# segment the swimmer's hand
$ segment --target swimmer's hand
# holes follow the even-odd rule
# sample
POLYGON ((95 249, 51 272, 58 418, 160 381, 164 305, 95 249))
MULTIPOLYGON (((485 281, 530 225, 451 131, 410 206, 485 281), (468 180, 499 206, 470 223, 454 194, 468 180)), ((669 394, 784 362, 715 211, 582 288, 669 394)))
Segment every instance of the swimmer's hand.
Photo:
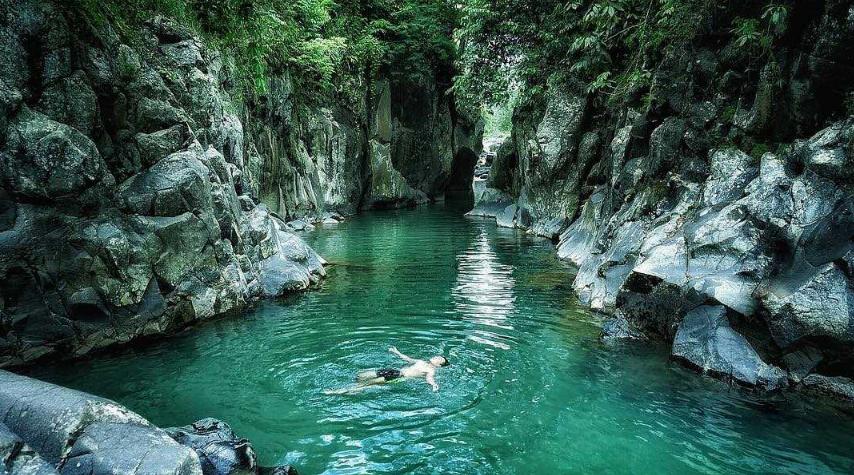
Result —
POLYGON ((432 388, 433 392, 437 392, 439 389, 439 387, 433 375, 427 375, 425 380, 429 383, 432 388))
POLYGON ((390 348, 389 346, 389 351, 400 358, 410 363, 415 363, 417 360, 414 359, 401 353, 396 347, 392 346, 390 348))

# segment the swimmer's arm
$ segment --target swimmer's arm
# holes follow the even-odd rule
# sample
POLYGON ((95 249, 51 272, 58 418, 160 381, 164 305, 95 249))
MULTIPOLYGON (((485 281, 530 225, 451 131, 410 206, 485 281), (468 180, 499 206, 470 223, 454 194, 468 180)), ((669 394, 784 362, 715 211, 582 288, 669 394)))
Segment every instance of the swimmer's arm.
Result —
POLYGON ((416 363, 418 360, 412 358, 401 353, 396 347, 393 346, 389 348, 389 351, 404 360, 410 363, 416 363))
POLYGON ((431 386, 434 392, 438 391, 439 387, 435 379, 433 374, 427 374, 425 378, 426 380, 431 386))

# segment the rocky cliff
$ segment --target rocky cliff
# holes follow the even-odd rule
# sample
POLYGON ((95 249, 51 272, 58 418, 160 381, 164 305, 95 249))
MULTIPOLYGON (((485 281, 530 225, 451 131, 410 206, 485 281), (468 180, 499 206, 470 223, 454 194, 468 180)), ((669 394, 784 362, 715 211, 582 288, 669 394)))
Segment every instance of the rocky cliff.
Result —
POLYGON ((402 206, 441 197, 451 180, 456 157, 477 153, 477 130, 471 121, 458 117, 438 81, 428 78, 420 85, 370 78, 355 105, 329 97, 327 106, 307 103, 293 87, 286 71, 270 78, 267 92, 255 93, 236 86, 234 59, 211 48, 186 28, 164 18, 152 18, 128 39, 113 29, 110 18, 92 19, 70 2, 0 0, 0 55, 6 66, 0 74, 0 272, 0 367, 27 363, 40 358, 80 356, 94 350, 176 330, 197 321, 242 310, 255 299, 308 288, 323 276, 323 260, 286 226, 288 219, 334 211, 346 213, 369 207, 402 206))
POLYGON ((476 120, 457 114, 452 97, 444 93, 451 85, 436 78, 406 79, 390 79, 383 75, 367 78, 356 99, 329 97, 326 105, 306 105, 286 75, 270 79, 271 89, 247 102, 243 113, 251 141, 247 154, 250 182, 257 189, 260 199, 280 215, 292 218, 318 216, 331 211, 347 215, 363 209, 403 207, 443 199, 447 190, 458 191, 457 183, 464 183, 463 189, 469 190, 475 162, 481 150, 482 127, 476 120))
POLYGON ((797 6, 782 45, 755 62, 747 62, 710 27, 686 44, 670 47, 656 70, 647 100, 612 101, 570 83, 556 83, 515 110, 513 136, 500 150, 473 214, 495 216, 500 225, 522 228, 557 240, 559 255, 579 266, 573 285, 583 303, 616 316, 605 325, 606 336, 651 337, 674 341, 673 356, 703 371, 745 384, 774 388, 792 384, 849 395, 852 372, 854 296, 854 187, 854 119, 850 119, 854 72, 848 60, 854 40, 854 8, 849 1, 831 1, 797 6))

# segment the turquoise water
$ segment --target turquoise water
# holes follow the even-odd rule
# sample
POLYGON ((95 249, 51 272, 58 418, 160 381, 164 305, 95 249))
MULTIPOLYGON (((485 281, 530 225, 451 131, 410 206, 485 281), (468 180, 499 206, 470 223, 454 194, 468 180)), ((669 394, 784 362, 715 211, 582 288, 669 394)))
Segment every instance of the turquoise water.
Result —
POLYGON ((244 317, 216 321, 144 348, 43 370, 34 375, 117 400, 161 426, 182 425, 211 415, 229 422, 239 435, 251 439, 264 464, 292 463, 303 473, 718 473, 722 472, 843 473, 854 471, 854 418, 793 396, 760 397, 695 374, 668 361, 666 347, 646 344, 608 346, 598 341, 599 319, 576 304, 569 291, 572 269, 555 258, 552 244, 481 220, 466 219, 452 209, 433 207, 412 211, 367 214, 340 225, 317 230, 305 237, 332 265, 321 289, 283 301, 266 303, 244 317), (411 356, 447 355, 453 365, 438 372, 439 392, 433 393, 424 381, 405 381, 347 396, 324 395, 324 390, 346 387, 360 369, 401 364, 386 349, 392 344, 411 356))

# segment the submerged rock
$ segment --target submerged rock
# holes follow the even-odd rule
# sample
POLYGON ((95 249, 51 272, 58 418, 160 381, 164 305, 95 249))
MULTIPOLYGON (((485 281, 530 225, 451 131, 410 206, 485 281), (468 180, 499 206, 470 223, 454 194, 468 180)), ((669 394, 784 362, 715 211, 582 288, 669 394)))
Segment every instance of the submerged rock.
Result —
POLYGON ((618 312, 614 317, 605 321, 602 327, 602 332, 600 337, 605 341, 630 340, 641 340, 646 339, 645 335, 641 332, 632 327, 623 314, 618 312))
POLYGON ((725 377, 743 384, 763 387, 767 389, 777 389, 787 385, 785 372, 779 368, 765 363, 745 338, 731 327, 727 318, 727 309, 722 306, 701 306, 688 313, 679 325, 672 347, 672 356, 702 371, 725 377))

